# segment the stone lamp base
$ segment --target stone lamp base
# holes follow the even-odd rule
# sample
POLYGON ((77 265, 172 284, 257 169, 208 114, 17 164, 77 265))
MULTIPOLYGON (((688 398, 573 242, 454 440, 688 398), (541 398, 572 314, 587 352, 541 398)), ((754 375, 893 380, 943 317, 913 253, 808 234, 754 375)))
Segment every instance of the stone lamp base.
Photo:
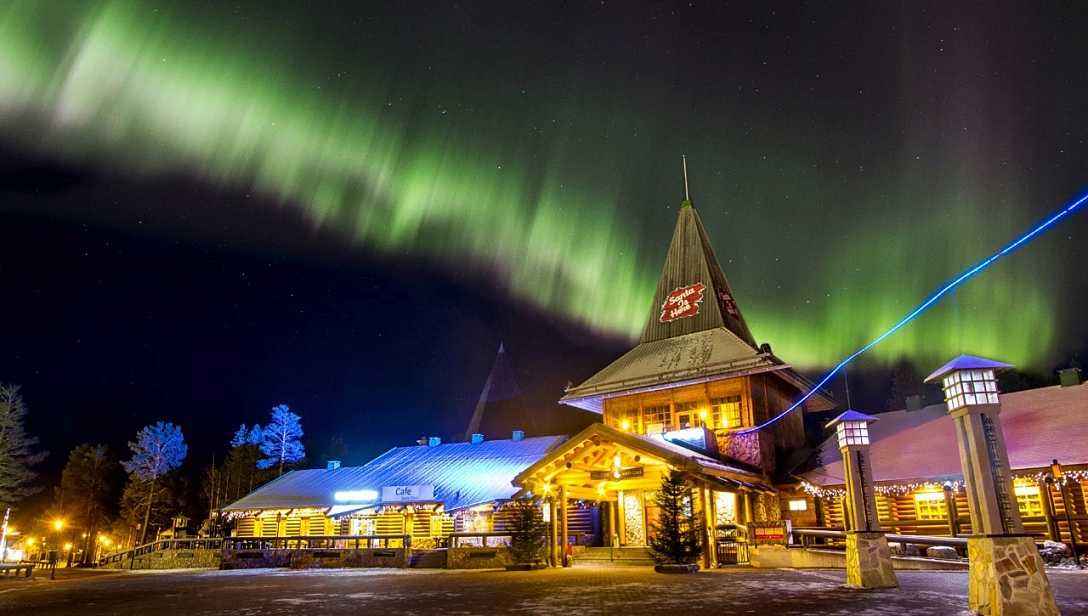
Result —
POLYGON ((986 616, 1059 616, 1059 611, 1033 537, 1014 535, 968 537, 969 571, 969 607, 972 612, 986 616))
POLYGON ((847 531, 846 536, 847 541, 846 552, 847 587, 863 589, 895 588, 899 586, 893 568, 887 540, 883 532, 875 531, 847 531))

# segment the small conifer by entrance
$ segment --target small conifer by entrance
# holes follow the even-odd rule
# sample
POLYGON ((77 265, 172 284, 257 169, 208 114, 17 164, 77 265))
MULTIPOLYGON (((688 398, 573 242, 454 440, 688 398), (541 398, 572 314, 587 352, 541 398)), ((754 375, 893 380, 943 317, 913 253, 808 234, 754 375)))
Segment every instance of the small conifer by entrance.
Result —
POLYGON ((663 480, 656 497, 656 503, 660 510, 658 520, 651 525, 652 535, 649 540, 652 558, 660 565, 688 565, 696 563, 702 552, 700 539, 702 530, 702 526, 695 515, 690 488, 683 473, 673 469, 663 480))

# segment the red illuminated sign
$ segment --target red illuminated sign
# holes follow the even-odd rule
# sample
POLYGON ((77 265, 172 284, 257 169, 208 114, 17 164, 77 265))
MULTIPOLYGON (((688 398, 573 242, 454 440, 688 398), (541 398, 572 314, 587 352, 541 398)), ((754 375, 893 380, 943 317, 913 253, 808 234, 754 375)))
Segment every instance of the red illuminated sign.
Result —
POLYGON ((661 307, 660 322, 667 323, 678 319, 692 317, 699 313, 699 305, 703 299, 703 294, 706 288, 701 282, 686 286, 679 287, 667 295, 661 307))

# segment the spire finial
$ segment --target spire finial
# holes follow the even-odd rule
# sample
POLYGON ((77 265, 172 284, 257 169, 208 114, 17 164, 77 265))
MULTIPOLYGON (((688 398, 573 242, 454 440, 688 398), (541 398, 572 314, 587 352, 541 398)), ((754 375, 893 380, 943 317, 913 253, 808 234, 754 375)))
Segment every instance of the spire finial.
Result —
POLYGON ((684 191, 684 199, 686 202, 690 202, 688 179, 687 167, 686 162, 686 155, 682 155, 682 167, 683 171, 684 191))

